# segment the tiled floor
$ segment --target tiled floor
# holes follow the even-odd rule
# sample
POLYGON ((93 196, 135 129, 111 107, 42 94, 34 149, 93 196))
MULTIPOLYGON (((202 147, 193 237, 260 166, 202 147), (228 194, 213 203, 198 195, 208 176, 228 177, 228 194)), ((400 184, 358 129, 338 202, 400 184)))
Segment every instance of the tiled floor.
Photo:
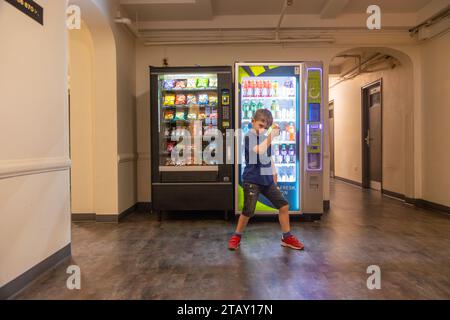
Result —
POLYGON ((22 299, 443 299, 450 299, 450 216, 412 207, 390 198, 336 180, 331 187, 331 210, 318 222, 293 222, 293 230, 305 243, 306 251, 298 252, 281 247, 279 243, 280 234, 277 221, 251 221, 239 252, 229 252, 226 248, 228 237, 232 234, 234 222, 222 221, 222 214, 212 215, 199 214, 186 216, 174 215, 166 216, 162 222, 147 214, 134 214, 118 225, 110 224, 80 223, 73 225, 72 260, 59 266, 45 275, 15 298, 22 299), (82 290, 69 291, 66 287, 66 268, 72 264, 79 265, 82 275, 82 290), (378 265, 381 269, 381 290, 368 290, 366 283, 368 276, 366 270, 369 265, 378 265))

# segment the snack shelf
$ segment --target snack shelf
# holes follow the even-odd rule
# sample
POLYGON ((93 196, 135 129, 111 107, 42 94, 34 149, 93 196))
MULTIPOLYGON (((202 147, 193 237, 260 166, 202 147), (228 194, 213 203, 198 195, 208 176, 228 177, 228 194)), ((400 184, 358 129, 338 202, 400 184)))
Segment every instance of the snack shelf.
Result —
POLYGON ((205 119, 175 119, 171 120, 162 120, 162 123, 171 124, 171 123, 182 122, 192 122, 199 121, 204 122, 205 119))
MULTIPOLYGON (((297 120, 293 119, 278 119, 276 118, 272 120, 275 122, 294 122, 297 120)), ((245 122, 251 122, 252 120, 253 119, 243 118, 242 117, 242 121, 245 122)))
POLYGON ((209 88, 187 88, 175 89, 177 88, 169 89, 163 89, 160 91, 165 92, 196 92, 201 91, 199 92, 208 91, 217 91, 218 88, 216 87, 211 87, 209 88))
POLYGON ((296 97, 242 97, 242 100, 296 100, 296 97))
POLYGON ((272 143, 277 144, 296 144, 296 141, 288 140, 279 140, 276 139, 272 140, 272 143))
POLYGON ((277 167, 295 167, 296 165, 296 163, 275 163, 274 161, 274 165, 277 167))
POLYGON ((202 107, 218 107, 218 105, 216 104, 187 104, 183 105, 165 105, 164 104, 163 109, 174 108, 185 108, 202 107))

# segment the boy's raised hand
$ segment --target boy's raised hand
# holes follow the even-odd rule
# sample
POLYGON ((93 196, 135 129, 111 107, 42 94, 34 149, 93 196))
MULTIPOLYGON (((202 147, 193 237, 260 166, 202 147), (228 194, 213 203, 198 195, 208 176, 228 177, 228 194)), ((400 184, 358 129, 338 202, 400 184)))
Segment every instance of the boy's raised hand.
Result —
POLYGON ((280 135, 280 127, 276 124, 275 123, 272 127, 272 129, 270 133, 272 139, 273 139, 280 135))

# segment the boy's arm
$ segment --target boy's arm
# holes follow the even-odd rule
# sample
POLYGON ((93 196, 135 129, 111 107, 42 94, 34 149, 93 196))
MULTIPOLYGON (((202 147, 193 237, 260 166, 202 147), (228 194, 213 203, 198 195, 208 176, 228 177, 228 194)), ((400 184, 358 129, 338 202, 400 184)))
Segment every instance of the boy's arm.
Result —
POLYGON ((254 152, 260 155, 265 154, 267 150, 270 146, 272 142, 272 135, 269 135, 262 143, 255 145, 255 147, 253 149, 254 152))
POLYGON ((253 149, 254 152, 260 155, 265 154, 267 150, 270 146, 274 137, 278 136, 280 131, 279 128, 274 128, 268 136, 263 142, 258 145, 256 145, 253 149))

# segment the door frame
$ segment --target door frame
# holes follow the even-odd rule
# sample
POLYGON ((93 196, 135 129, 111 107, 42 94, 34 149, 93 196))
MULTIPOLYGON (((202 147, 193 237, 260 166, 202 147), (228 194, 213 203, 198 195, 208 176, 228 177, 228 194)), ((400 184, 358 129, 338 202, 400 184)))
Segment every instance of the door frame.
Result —
POLYGON ((362 187, 369 189, 371 188, 370 181, 370 172, 369 153, 369 149, 365 141, 367 133, 369 126, 369 100, 367 99, 369 90, 375 87, 380 86, 380 94, 381 116, 380 122, 381 132, 381 190, 383 190, 383 77, 376 80, 365 85, 361 89, 361 134, 362 156, 362 187))
MULTIPOLYGON (((330 112, 330 106, 333 105, 333 109, 332 107, 333 113, 333 133, 332 131, 333 137, 333 141, 332 146, 330 143, 330 151, 332 151, 333 157, 333 163, 331 163, 331 158, 330 161, 330 173, 331 171, 331 166, 333 169, 333 174, 332 178, 334 178, 336 176, 335 169, 335 162, 336 157, 335 150, 335 137, 336 139, 335 132, 335 103, 334 99, 333 99, 329 101, 328 106, 328 112, 330 112)), ((330 120, 330 117, 328 117, 328 120, 330 120)))

